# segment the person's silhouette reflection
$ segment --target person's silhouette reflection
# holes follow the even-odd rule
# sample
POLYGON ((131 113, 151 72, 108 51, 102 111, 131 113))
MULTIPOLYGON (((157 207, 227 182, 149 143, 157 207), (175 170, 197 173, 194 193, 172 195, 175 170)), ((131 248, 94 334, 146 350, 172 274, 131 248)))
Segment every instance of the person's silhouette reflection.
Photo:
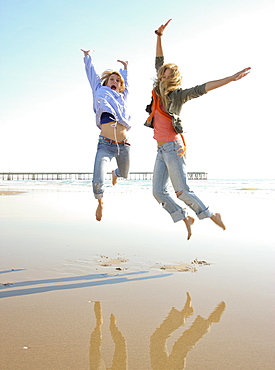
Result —
MULTIPOLYGON (((155 331, 150 338, 150 357, 152 370, 175 370, 184 369, 187 354, 194 346, 209 330, 212 323, 218 323, 225 309, 225 303, 221 302, 209 316, 206 320, 199 315, 196 318, 189 329, 185 330, 180 337, 174 344, 170 356, 168 353, 166 342, 170 335, 181 326, 184 326, 186 319, 192 315, 194 311, 191 300, 191 296, 188 292, 186 302, 181 312, 173 307, 167 317, 155 331)), ((90 342, 90 370, 106 370, 107 368, 101 354, 102 334, 102 326, 103 322, 101 306, 100 302, 95 302, 94 306, 94 310, 96 321, 96 325, 91 335, 90 342)), ((115 347, 112 364, 110 370, 128 370, 126 341, 116 324, 116 317, 111 313, 109 327, 115 347)))
POLYGON ((166 342, 172 332, 185 324, 185 321, 194 311, 192 306, 190 294, 188 292, 185 305, 181 312, 173 307, 166 318, 162 323, 159 328, 157 328, 150 338, 150 352, 151 366, 152 370, 173 370, 184 369, 187 354, 194 346, 209 330, 212 323, 219 322, 222 314, 225 309, 225 303, 221 302, 217 307, 206 320, 199 315, 198 315, 192 324, 190 328, 183 332, 181 336, 174 344, 169 356, 166 345, 166 342))
MULTIPOLYGON (((90 342, 90 370, 106 370, 107 368, 101 354, 102 333, 101 329, 103 321, 101 306, 100 302, 95 302, 94 306, 94 310, 96 319, 96 325, 91 335, 90 342)), ((111 313, 110 320, 110 324, 109 328, 115 345, 115 350, 114 352, 111 370, 125 370, 128 368, 127 363, 127 352, 126 343, 125 339, 119 330, 116 325, 116 320, 115 316, 111 313)))

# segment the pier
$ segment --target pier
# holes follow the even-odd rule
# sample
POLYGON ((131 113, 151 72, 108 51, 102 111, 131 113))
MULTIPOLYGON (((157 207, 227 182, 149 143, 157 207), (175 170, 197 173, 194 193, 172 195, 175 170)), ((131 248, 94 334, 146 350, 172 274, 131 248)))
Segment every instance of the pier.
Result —
MULTIPOLYGON (((92 172, 2 172, 0 175, 0 180, 5 181, 18 181, 22 180, 37 181, 58 180, 56 181, 69 180, 92 180, 93 174, 92 172)), ((127 180, 152 180, 153 172, 130 172, 128 176, 127 180)), ((188 180, 207 180, 207 172, 187 172, 188 180)), ((111 172, 107 172, 106 180, 111 180, 111 172)))

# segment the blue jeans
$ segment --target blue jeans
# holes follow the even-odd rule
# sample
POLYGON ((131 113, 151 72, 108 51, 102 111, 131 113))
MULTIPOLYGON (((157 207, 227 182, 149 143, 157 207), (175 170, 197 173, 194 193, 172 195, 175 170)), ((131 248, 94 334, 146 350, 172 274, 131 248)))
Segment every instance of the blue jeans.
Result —
POLYGON ((117 163, 118 167, 114 172, 116 177, 120 177, 127 178, 129 170, 130 160, 130 145, 125 143, 123 144, 118 144, 104 140, 104 137, 100 135, 99 138, 96 156, 95 158, 93 178, 93 190, 95 198, 99 199, 103 197, 104 189, 104 181, 107 171, 109 165, 112 159, 115 158, 117 163))
POLYGON ((163 205, 163 207, 171 216, 174 222, 177 222, 186 218, 187 216, 187 211, 179 206, 169 194, 167 189, 169 176, 175 192, 182 192, 182 194, 177 197, 181 200, 194 211, 199 219, 201 219, 212 216, 213 214, 191 190, 187 184, 187 178, 185 158, 178 155, 178 151, 182 146, 181 140, 177 140, 172 142, 168 142, 158 147, 158 151, 155 163, 153 177, 153 194, 156 200, 163 205))

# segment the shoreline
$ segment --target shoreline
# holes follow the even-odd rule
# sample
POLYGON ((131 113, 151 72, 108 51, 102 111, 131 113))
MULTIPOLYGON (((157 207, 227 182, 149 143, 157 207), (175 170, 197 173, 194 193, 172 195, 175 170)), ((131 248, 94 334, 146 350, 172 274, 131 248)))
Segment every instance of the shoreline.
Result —
POLYGON ((1 191, 0 189, 0 196, 3 195, 12 195, 25 193, 22 191, 1 191))

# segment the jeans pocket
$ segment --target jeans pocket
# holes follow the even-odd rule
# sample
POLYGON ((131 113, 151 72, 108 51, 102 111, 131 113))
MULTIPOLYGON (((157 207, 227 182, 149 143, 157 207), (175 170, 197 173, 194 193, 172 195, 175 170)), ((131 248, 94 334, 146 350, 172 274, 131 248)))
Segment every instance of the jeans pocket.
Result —
POLYGON ((98 149, 102 149, 107 148, 109 147, 108 143, 103 140, 99 140, 98 143, 98 147, 97 145, 98 149))

